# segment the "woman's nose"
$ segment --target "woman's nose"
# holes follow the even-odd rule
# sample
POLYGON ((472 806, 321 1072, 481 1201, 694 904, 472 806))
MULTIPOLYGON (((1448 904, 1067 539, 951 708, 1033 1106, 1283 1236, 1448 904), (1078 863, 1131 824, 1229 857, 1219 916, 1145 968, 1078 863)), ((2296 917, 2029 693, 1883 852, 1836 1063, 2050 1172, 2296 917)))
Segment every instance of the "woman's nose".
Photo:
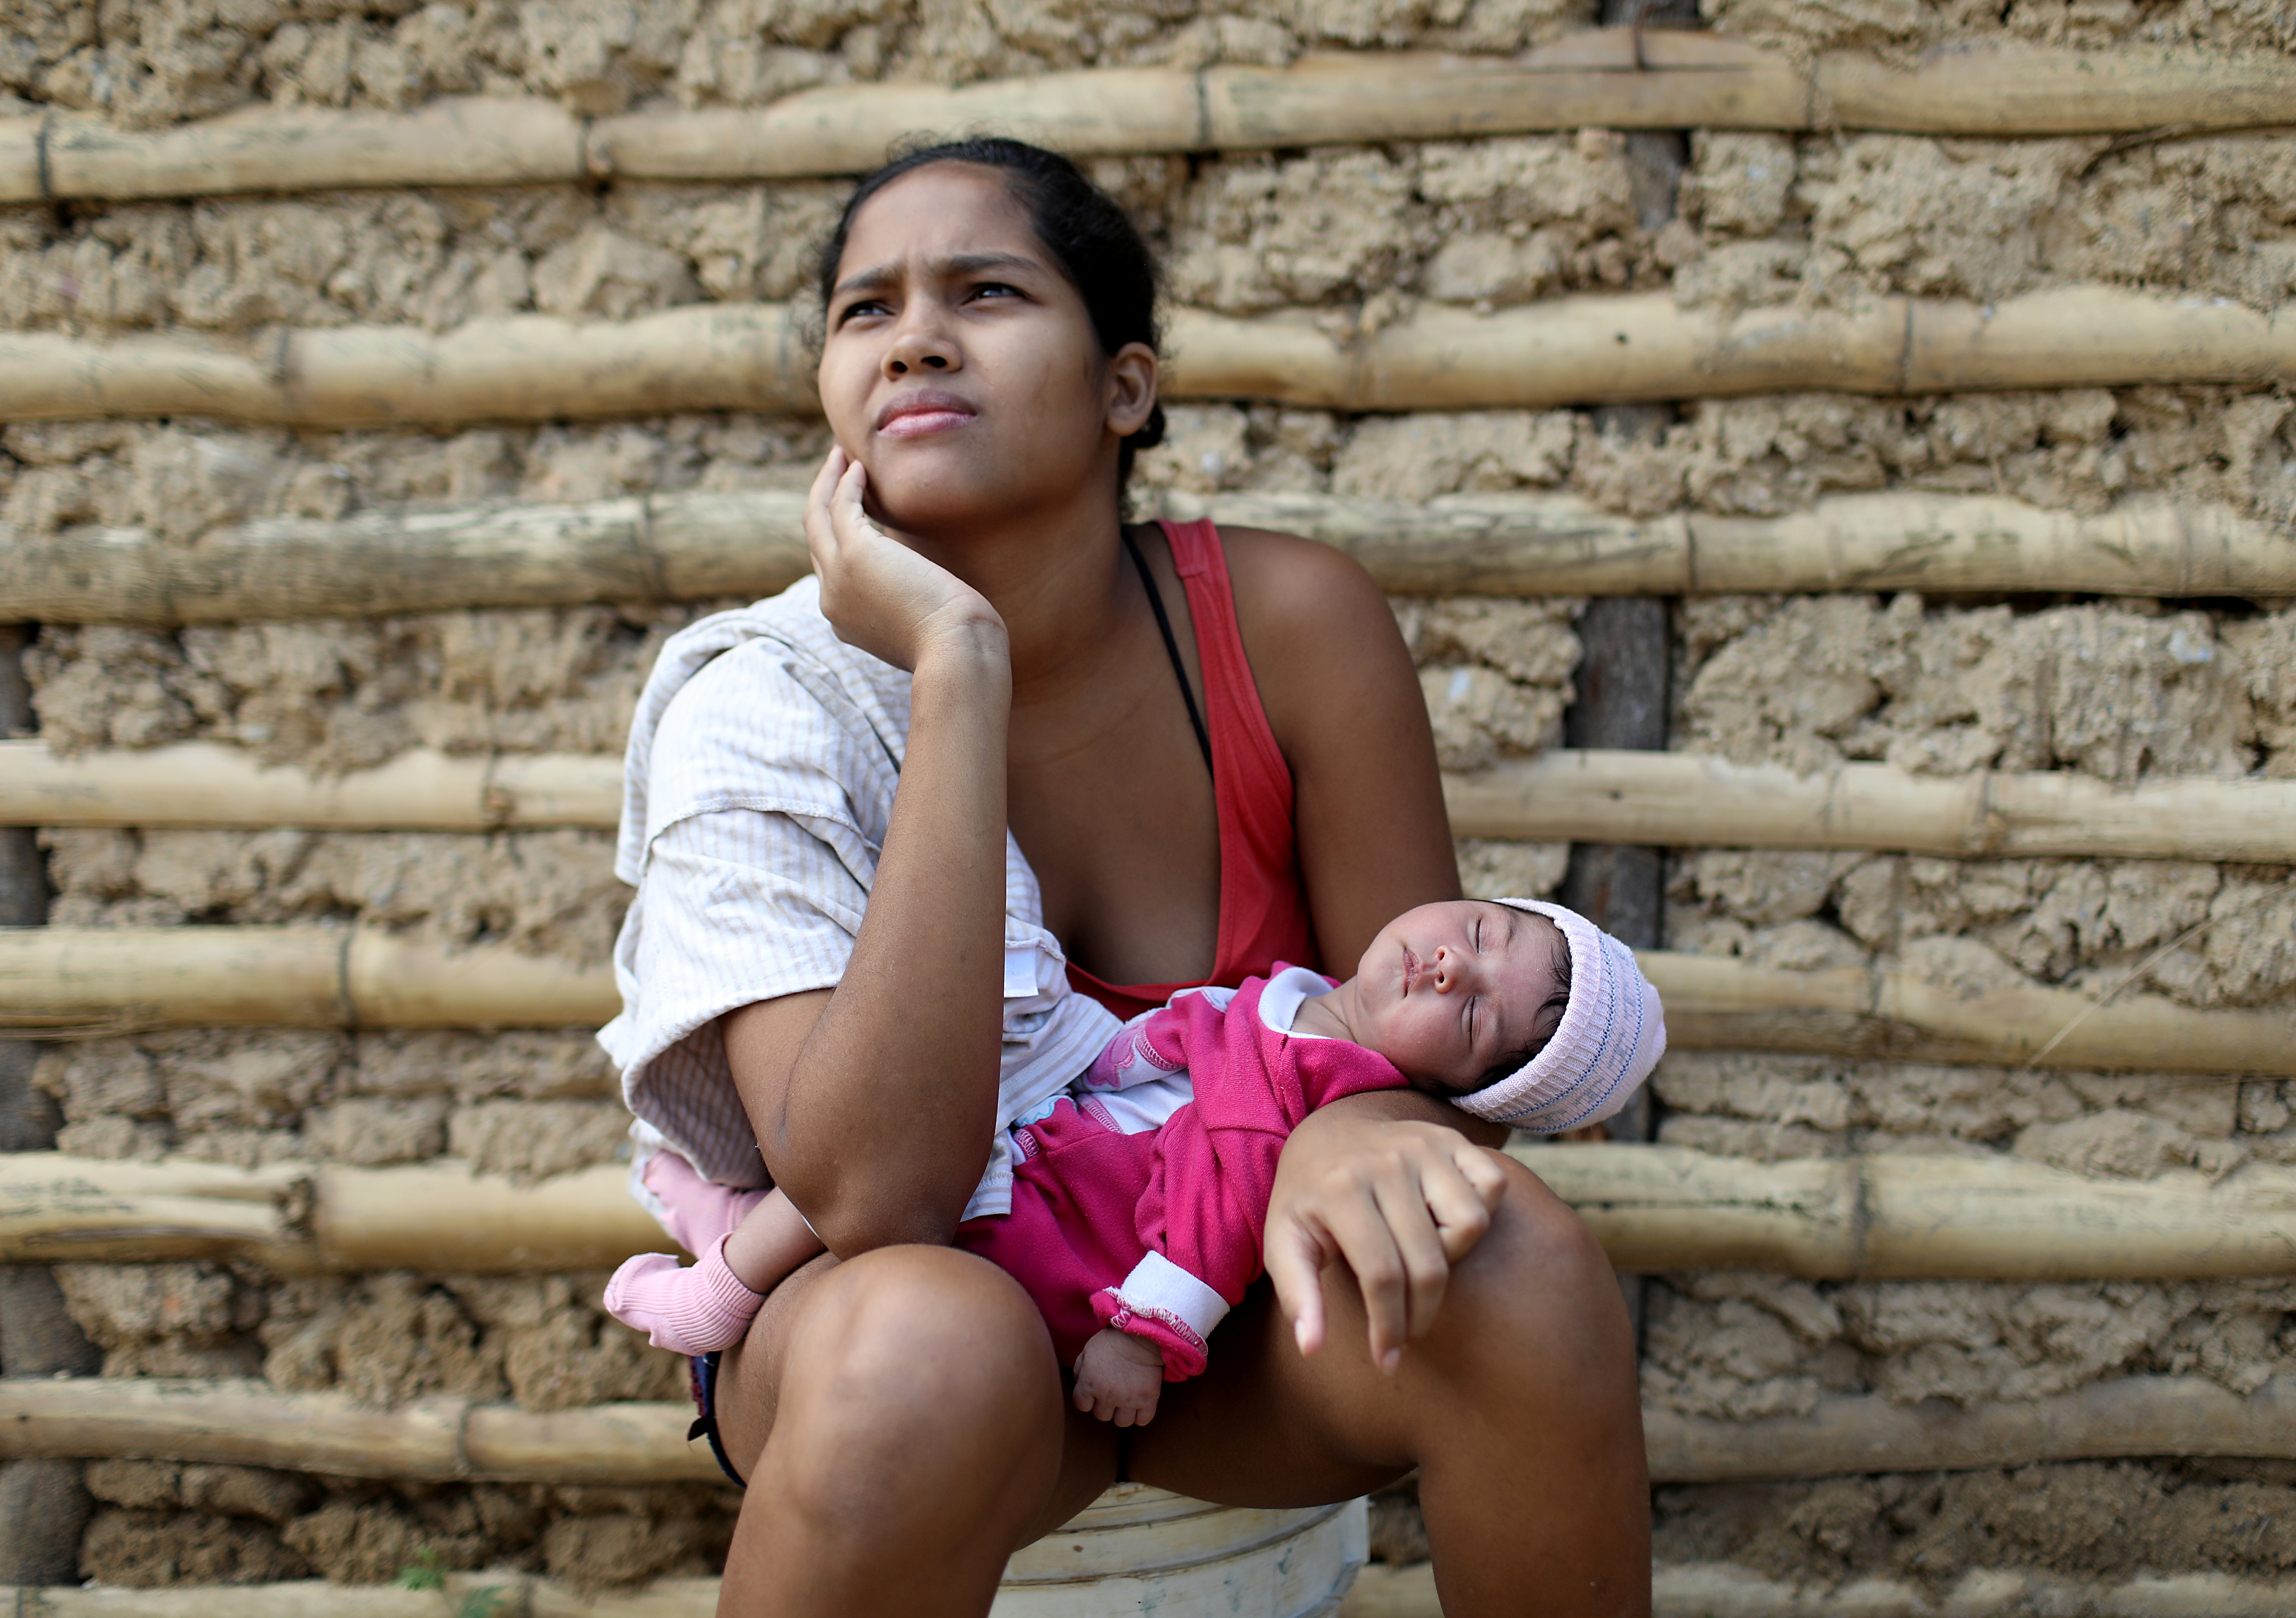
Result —
POLYGON ((919 326, 914 326, 897 333, 886 354, 886 369, 889 376, 900 377, 917 372, 945 372, 957 368, 956 349, 942 334, 919 326))

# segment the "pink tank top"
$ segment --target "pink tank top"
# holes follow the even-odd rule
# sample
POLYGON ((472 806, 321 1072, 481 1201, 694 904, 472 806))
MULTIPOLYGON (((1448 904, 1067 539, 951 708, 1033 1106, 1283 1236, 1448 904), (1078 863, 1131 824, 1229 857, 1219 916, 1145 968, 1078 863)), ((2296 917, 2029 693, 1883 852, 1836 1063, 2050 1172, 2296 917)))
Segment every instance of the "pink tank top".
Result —
MULTIPOLYGON (((1204 718, 1211 748, 1220 863, 1218 921, 1214 970, 1202 983, 1235 986, 1247 976, 1271 974, 1277 960, 1312 967, 1318 961, 1298 858, 1293 820, 1293 782, 1269 724, 1243 649, 1224 551, 1215 525, 1208 519, 1181 525, 1160 519, 1188 601, 1203 682, 1204 718)), ((1162 1004, 1174 993, 1200 983, 1111 985, 1070 963, 1070 983, 1123 1018, 1162 1004)))

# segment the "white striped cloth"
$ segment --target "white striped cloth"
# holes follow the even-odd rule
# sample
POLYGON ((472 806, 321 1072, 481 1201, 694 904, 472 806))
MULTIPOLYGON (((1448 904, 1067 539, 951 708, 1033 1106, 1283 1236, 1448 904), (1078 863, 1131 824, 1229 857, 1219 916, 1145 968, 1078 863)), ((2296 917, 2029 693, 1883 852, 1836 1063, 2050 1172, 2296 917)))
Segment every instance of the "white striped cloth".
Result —
MULTIPOLYGON (((775 599, 701 620, 666 643, 636 708, 627 751, 616 874, 637 889, 617 942, 614 964, 624 1009, 598 1036, 621 1071, 625 1099, 636 1120, 633 1194, 660 1214, 639 1178, 650 1153, 666 1144, 718 1183, 755 1187, 769 1182, 727 1064, 716 1019, 743 1005, 837 985, 849 960, 890 817, 909 723, 909 675, 837 640, 819 609, 817 583, 808 577, 775 599)), ((1009 1212, 1013 1157, 1006 1127, 1060 1093, 1119 1029, 1118 1018, 1068 985, 1063 951, 1044 926, 1037 878, 1007 833, 1004 1044, 995 1134, 983 1147, 990 1159, 964 1216, 1009 1212)))

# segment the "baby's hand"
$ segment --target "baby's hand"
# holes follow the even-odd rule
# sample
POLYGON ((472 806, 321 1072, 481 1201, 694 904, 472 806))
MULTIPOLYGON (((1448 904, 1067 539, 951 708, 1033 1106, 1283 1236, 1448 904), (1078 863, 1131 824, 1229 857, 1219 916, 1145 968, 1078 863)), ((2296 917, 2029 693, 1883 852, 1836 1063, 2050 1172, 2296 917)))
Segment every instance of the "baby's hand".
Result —
POLYGON ((1112 1328, 1103 1329, 1087 1342, 1075 1363, 1075 1407, 1120 1426, 1145 1426, 1153 1418, 1163 1379, 1163 1359, 1155 1344, 1112 1328))

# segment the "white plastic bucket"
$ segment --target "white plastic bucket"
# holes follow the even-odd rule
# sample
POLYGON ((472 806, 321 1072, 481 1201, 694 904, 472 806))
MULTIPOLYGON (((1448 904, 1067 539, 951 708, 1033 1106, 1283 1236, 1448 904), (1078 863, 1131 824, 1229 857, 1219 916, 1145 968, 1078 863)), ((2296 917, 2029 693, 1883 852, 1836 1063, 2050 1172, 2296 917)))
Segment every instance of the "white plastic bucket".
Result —
POLYGON ((1011 1557, 990 1618, 1314 1618, 1335 1613, 1367 1557, 1367 1502, 1361 1500, 1311 1509, 1225 1508, 1136 1483, 1119 1483, 1066 1525, 1011 1557))

